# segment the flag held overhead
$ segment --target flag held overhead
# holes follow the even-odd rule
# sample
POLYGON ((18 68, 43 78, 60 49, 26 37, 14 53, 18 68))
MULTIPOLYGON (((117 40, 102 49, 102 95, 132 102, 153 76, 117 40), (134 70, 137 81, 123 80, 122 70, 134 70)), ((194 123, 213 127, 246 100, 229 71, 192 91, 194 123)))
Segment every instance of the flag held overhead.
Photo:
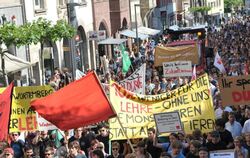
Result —
POLYGON ((76 128, 109 119, 111 117, 116 115, 102 88, 96 75, 94 72, 90 72, 84 77, 67 85, 67 86, 52 94, 43 98, 37 99, 31 102, 31 107, 35 109, 41 116, 55 125, 62 130, 66 130, 76 128))
POLYGON ((0 141, 2 141, 7 140, 9 129, 9 124, 11 109, 12 94, 14 85, 13 81, 5 90, 1 95, 0 93, 0 141))

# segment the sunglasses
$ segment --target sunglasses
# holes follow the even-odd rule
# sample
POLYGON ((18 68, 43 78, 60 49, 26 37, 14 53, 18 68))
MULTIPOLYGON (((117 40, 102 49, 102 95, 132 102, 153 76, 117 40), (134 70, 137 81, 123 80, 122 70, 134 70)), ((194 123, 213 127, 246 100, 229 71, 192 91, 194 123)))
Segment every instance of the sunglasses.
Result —
POLYGON ((18 134, 12 134, 12 136, 18 136, 18 134))
POLYGON ((118 150, 118 148, 112 148, 112 150, 118 150))
POLYGON ((97 149, 103 149, 103 147, 97 147, 97 149))
POLYGON ((5 156, 10 156, 12 154, 5 154, 5 156))

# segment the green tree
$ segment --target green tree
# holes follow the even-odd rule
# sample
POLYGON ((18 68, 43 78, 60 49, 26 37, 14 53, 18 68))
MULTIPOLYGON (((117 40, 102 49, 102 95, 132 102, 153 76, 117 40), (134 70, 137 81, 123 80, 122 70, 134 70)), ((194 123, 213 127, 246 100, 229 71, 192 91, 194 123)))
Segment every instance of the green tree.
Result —
MULTIPOLYGON (((51 21, 48 20, 43 18, 39 18, 39 19, 30 23, 26 23, 23 25, 19 26, 12 23, 7 23, 1 26, 0 27, 0 53, 2 62, 4 62, 3 57, 4 53, 3 51, 2 44, 5 44, 8 48, 8 46, 13 45, 19 47, 25 45, 36 44, 40 43, 41 52, 40 55, 40 63, 42 71, 42 84, 44 84, 44 80, 43 59, 43 54, 44 44, 47 43, 53 43, 64 38, 69 38, 73 37, 76 31, 73 27, 69 25, 66 21, 62 20, 58 20, 54 26, 51 21)), ((4 67, 3 63, 2 66, 3 76, 5 76, 4 67)))
POLYGON ((43 18, 39 18, 38 20, 34 21, 30 24, 27 24, 25 27, 29 29, 31 33, 30 32, 30 36, 32 39, 33 43, 38 44, 36 43, 40 43, 40 64, 42 71, 42 84, 44 84, 44 64, 43 55, 44 45, 47 44, 51 45, 53 43, 64 38, 72 38, 74 35, 76 31, 73 27, 69 25, 66 21, 62 20, 57 21, 55 25, 53 25, 51 21, 48 20, 43 18))
POLYGON ((244 4, 243 0, 224 0, 224 7, 225 13, 229 13, 233 11, 232 10, 234 7, 237 11, 238 7, 239 7, 243 5, 244 4))

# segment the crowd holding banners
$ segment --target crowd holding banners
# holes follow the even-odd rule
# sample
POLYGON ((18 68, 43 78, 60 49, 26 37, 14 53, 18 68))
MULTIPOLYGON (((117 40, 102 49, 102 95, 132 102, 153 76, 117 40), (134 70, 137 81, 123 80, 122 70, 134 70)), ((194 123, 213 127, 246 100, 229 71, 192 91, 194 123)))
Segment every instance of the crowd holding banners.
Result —
MULTIPOLYGON (((124 127, 129 138, 142 138, 147 136, 146 128, 155 127, 155 124, 153 114, 155 113, 166 112, 179 111, 179 112, 184 129, 186 134, 191 134, 195 128, 201 129, 202 132, 209 132, 213 130, 214 126, 214 119, 215 119, 213 106, 212 101, 212 97, 210 93, 209 82, 207 75, 203 75, 198 78, 190 83, 174 90, 169 92, 157 95, 141 95, 130 92, 124 89, 120 86, 115 83, 111 83, 110 92, 110 96, 111 102, 116 112, 124 127)), ((110 125, 111 137, 110 139, 114 140, 123 139, 127 139, 124 135, 120 130, 117 120, 114 118, 109 121, 110 125)))
MULTIPOLYGON (((228 138, 234 145, 233 150, 235 154, 247 157, 247 150, 250 151, 250 127, 249 129, 250 108, 246 105, 242 104, 236 107, 221 105, 221 100, 225 99, 222 95, 223 92, 218 90, 218 75, 222 75, 214 68, 213 64, 208 64, 208 68, 206 69, 209 73, 211 92, 213 97, 216 116, 217 121, 215 121, 215 131, 206 133, 203 137, 204 132, 194 129, 191 135, 184 133, 172 133, 164 143, 169 143, 169 149, 163 148, 164 151, 162 156, 174 157, 178 154, 183 153, 188 158, 193 158, 200 157, 200 155, 207 155, 203 157, 207 157, 208 153, 212 151, 211 146, 215 151, 219 148, 228 149, 225 145, 225 136, 229 136, 231 132, 234 136, 234 139, 228 138), (242 133, 240 128, 235 128, 238 121, 243 127, 242 133), (222 128, 224 124, 226 127, 222 128), (241 134, 245 139, 240 136, 241 134)), ((224 64, 227 75, 232 76, 246 75, 249 71, 248 66, 248 61, 249 57, 248 53, 249 39, 248 35, 249 33, 250 19, 244 18, 241 20, 234 20, 227 23, 226 21, 221 31, 215 31, 215 29, 208 29, 208 44, 213 48, 215 48, 214 52, 219 52, 220 55, 224 64), (246 33, 246 36, 242 36, 242 32, 246 33)), ((144 62, 146 62, 146 93, 148 95, 155 95, 164 94, 180 87, 187 83, 190 78, 186 77, 164 78, 159 70, 154 67, 154 57, 149 41, 142 44, 141 48, 147 51, 140 51, 139 54, 133 54, 133 51, 129 52, 130 57, 134 70, 128 70, 128 72, 125 76, 120 73, 122 65, 115 61, 115 64, 112 62, 108 63, 109 75, 104 74, 105 78, 102 80, 107 80, 111 78, 117 81, 120 81, 129 76, 144 62), (113 66, 116 64, 119 66, 113 66)), ((154 134, 154 129, 149 128, 145 137, 148 138, 146 142, 135 143, 137 148, 135 153, 131 154, 125 153, 129 156, 142 155, 144 156, 149 154, 156 158, 160 157, 160 153, 162 152, 162 148, 156 148, 159 150, 150 150, 152 146, 149 147, 150 141, 154 134), (155 156, 155 151, 157 151, 158 156, 155 156)), ((81 154, 81 150, 87 150, 86 147, 78 147, 83 143, 84 145, 87 135, 93 131, 89 130, 87 133, 84 129, 80 128, 74 130, 75 132, 74 138, 79 141, 79 146, 77 143, 71 144, 68 151, 72 151, 76 147, 76 152, 69 152, 64 155, 71 155, 69 156, 81 154), (77 139, 76 133, 82 131, 84 134, 77 139)), ((91 152, 94 155, 100 155, 100 152, 96 152, 95 146, 101 148, 100 143, 94 143, 91 147, 91 152)), ((122 150, 123 144, 112 146, 112 155, 115 155, 115 151, 119 148, 121 153, 127 149, 122 150)), ((13 154, 15 153, 7 148, 5 150, 0 150, 4 154, 13 154)), ((44 154, 51 155, 54 153, 51 149, 46 149, 44 154)), ((99 133, 103 134, 104 127, 95 132, 100 136, 99 133)), ((164 45, 164 41, 160 41, 158 45, 164 45)), ((16 137, 16 133, 12 133, 11 137, 16 137)), ((56 80, 53 80, 53 84, 57 86, 56 80)), ((67 143, 62 142, 64 148, 67 143)), ((43 132, 42 131, 40 136, 47 133, 43 132)), ((50 139, 47 134, 46 140, 50 139)), ((69 140, 68 135, 65 140, 69 140)), ((211 63, 215 60, 212 58, 211 63)))

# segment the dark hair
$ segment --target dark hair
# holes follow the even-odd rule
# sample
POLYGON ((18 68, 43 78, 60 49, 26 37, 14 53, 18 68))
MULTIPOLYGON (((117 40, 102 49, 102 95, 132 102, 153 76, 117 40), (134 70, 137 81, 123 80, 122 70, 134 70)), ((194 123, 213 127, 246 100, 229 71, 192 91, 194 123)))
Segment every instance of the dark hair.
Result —
POLYGON ((179 139, 179 138, 178 134, 174 133, 172 133, 168 136, 173 136, 178 139, 179 139))
POLYGON ((215 122, 216 127, 217 126, 221 126, 219 127, 225 128, 225 123, 224 119, 217 119, 215 122))
POLYGON ((208 149, 205 147, 201 147, 200 146, 199 151, 204 151, 208 152, 208 149))
POLYGON ((104 155, 102 151, 100 150, 95 150, 94 149, 93 154, 98 156, 100 158, 104 158, 104 155))
POLYGON ((148 129, 148 132, 151 131, 155 134, 156 131, 155 128, 152 127, 148 129))
POLYGON ((26 146, 25 146, 24 150, 25 152, 29 150, 33 150, 32 146, 28 145, 26 146))
POLYGON ((102 128, 107 128, 107 125, 105 123, 101 123, 97 125, 97 128, 98 130, 102 128))

